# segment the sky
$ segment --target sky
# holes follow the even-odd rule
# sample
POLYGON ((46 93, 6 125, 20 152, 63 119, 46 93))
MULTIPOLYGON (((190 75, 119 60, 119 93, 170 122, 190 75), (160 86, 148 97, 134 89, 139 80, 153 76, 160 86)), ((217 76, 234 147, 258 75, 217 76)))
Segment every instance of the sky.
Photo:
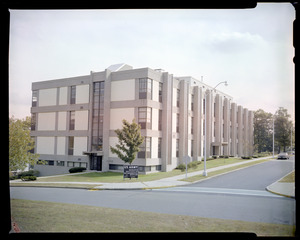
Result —
POLYGON ((294 121, 294 73, 293 22, 295 18, 295 9, 290 3, 263 3, 252 9, 186 9, 86 10, 10 10, 9 73, 9 116, 13 115, 17 118, 24 118, 30 116, 31 98, 31 82, 43 81, 76 76, 89 75, 91 71, 101 72, 112 64, 125 63, 136 68, 148 67, 154 69, 162 69, 176 76, 191 76, 200 80, 203 75, 203 82, 213 87, 222 81, 227 81, 229 86, 219 85, 217 89, 232 96, 237 104, 254 111, 260 109, 273 113, 280 107, 287 108, 294 121))

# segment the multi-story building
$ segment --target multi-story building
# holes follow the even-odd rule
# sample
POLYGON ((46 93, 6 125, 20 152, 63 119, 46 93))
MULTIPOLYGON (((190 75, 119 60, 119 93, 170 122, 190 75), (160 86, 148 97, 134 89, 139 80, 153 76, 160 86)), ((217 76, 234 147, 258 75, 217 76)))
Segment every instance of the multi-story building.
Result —
POLYGON ((32 118, 31 135, 35 140, 35 147, 34 152, 40 154, 40 160, 46 161, 45 165, 37 163, 34 168, 40 171, 41 175, 47 175, 67 173, 70 168, 79 166, 84 167, 88 170, 107 171, 122 171, 124 162, 109 150, 119 141, 114 130, 122 128, 122 118, 131 121, 135 118, 142 128, 141 132, 145 139, 140 151, 132 164, 139 165, 139 172, 144 173, 159 171, 169 171, 175 168, 178 164, 183 163, 186 156, 190 156, 190 161, 200 161, 204 153, 204 135, 207 141, 206 147, 207 155, 247 156, 252 155, 253 147, 253 112, 234 103, 229 95, 214 89, 201 81, 190 77, 176 77, 160 69, 141 68, 135 69, 125 64, 115 64, 100 72, 90 72, 90 75, 32 83, 32 118), (204 121, 207 121, 207 133, 205 136, 204 121))

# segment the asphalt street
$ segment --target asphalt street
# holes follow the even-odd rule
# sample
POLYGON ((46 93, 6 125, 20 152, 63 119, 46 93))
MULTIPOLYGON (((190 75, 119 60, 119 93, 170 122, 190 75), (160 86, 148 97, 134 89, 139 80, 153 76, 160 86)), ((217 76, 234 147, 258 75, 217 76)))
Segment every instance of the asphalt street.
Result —
POLYGON ((91 191, 79 189, 45 188, 23 187, 11 187, 11 198, 67 203, 135 210, 164 213, 226 219, 285 224, 295 224, 295 199, 283 197, 267 192, 264 189, 272 179, 276 178, 275 181, 282 177, 293 169, 293 161, 268 161, 268 162, 210 179, 200 183, 192 184, 186 187, 180 187, 164 189, 150 190, 113 190, 91 191))

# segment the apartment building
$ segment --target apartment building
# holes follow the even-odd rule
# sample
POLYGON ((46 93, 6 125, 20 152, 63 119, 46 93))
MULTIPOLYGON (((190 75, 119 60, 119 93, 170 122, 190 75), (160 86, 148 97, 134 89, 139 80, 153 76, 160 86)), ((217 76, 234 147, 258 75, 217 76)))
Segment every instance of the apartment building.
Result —
POLYGON ((41 175, 47 175, 67 173, 70 168, 79 166, 98 171, 122 171, 124 162, 109 150, 119 141, 114 130, 122 128, 122 118, 131 122, 134 117, 141 126, 141 132, 145 139, 133 164, 138 165, 140 173, 149 173, 159 171, 169 171, 185 161, 185 157, 189 156, 190 161, 200 161, 204 153, 204 135, 207 141, 206 147, 207 155, 250 156, 253 150, 253 112, 234 103, 231 96, 217 90, 199 80, 189 77, 176 77, 171 74, 160 69, 141 68, 137 70, 126 64, 115 64, 100 72, 92 72, 88 75, 76 77, 45 81, 32 83, 32 105, 31 112, 32 116, 31 135, 35 140, 35 151, 46 164, 37 163, 34 168, 40 171, 41 175), (203 128, 207 120, 207 135, 203 128))

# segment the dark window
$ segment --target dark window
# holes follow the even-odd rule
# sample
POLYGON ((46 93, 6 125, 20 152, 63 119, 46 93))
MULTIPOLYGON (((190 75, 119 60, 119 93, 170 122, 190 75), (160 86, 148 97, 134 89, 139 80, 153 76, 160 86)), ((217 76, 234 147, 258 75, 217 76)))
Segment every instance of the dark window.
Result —
POLYGON ((177 89, 177 101, 176 106, 179 107, 180 105, 180 89, 177 89))
POLYGON ((102 145, 103 127, 103 123, 104 103, 104 81, 100 82, 94 82, 93 87, 93 106, 92 127, 92 151, 102 151, 102 145))
POLYGON ((194 130, 194 117, 191 117, 191 134, 193 134, 194 130))
POLYGON ((75 104, 76 98, 76 86, 71 86, 70 102, 70 104, 75 104))
POLYGON ((158 138, 158 158, 161 158, 161 154, 162 142, 162 138, 158 138))
POLYGON ((176 157, 179 157, 179 139, 176 139, 176 157))
POLYGON ((56 165, 59 166, 64 166, 65 164, 64 163, 66 162, 62 161, 56 161, 56 165))
POLYGON ((47 160, 44 162, 46 162, 45 166, 46 165, 54 166, 54 161, 52 160, 47 160))
POLYGON ((203 99, 203 114, 205 114, 205 99, 203 99))
POLYGON ((163 83, 160 82, 159 85, 159 102, 162 102, 162 95, 163 87, 163 83))
POLYGON ((138 122, 141 126, 141 129, 151 129, 152 110, 151 108, 143 107, 139 108, 138 109, 138 122))
POLYGON ((180 133, 179 132, 179 114, 175 114, 177 115, 176 118, 176 132, 180 133))
POLYGON ((191 95, 191 109, 193 112, 194 108, 194 95, 191 95))
POLYGON ((36 90, 34 91, 32 91, 32 107, 36 107, 37 105, 37 97, 38 91, 36 90))
POLYGON ((146 137, 145 136, 144 141, 140 147, 138 148, 140 148, 140 152, 138 152, 138 158, 151 158, 151 137, 146 137))
POLYGON ((139 81, 139 99, 152 99, 152 79, 148 78, 140 78, 139 81))
POLYGON ((158 124, 158 130, 161 131, 162 129, 162 110, 159 110, 158 124))
POLYGON ((195 141, 191 140, 191 157, 193 157, 193 148, 194 142, 195 141))
POLYGON ((36 113, 32 113, 31 116, 31 129, 32 131, 36 130, 36 113))
POLYGON ((74 137, 73 136, 69 136, 68 139, 68 155, 73 155, 74 147, 74 137))
POLYGON ((75 111, 70 111, 70 115, 69 126, 69 130, 74 130, 75 128, 75 111))

